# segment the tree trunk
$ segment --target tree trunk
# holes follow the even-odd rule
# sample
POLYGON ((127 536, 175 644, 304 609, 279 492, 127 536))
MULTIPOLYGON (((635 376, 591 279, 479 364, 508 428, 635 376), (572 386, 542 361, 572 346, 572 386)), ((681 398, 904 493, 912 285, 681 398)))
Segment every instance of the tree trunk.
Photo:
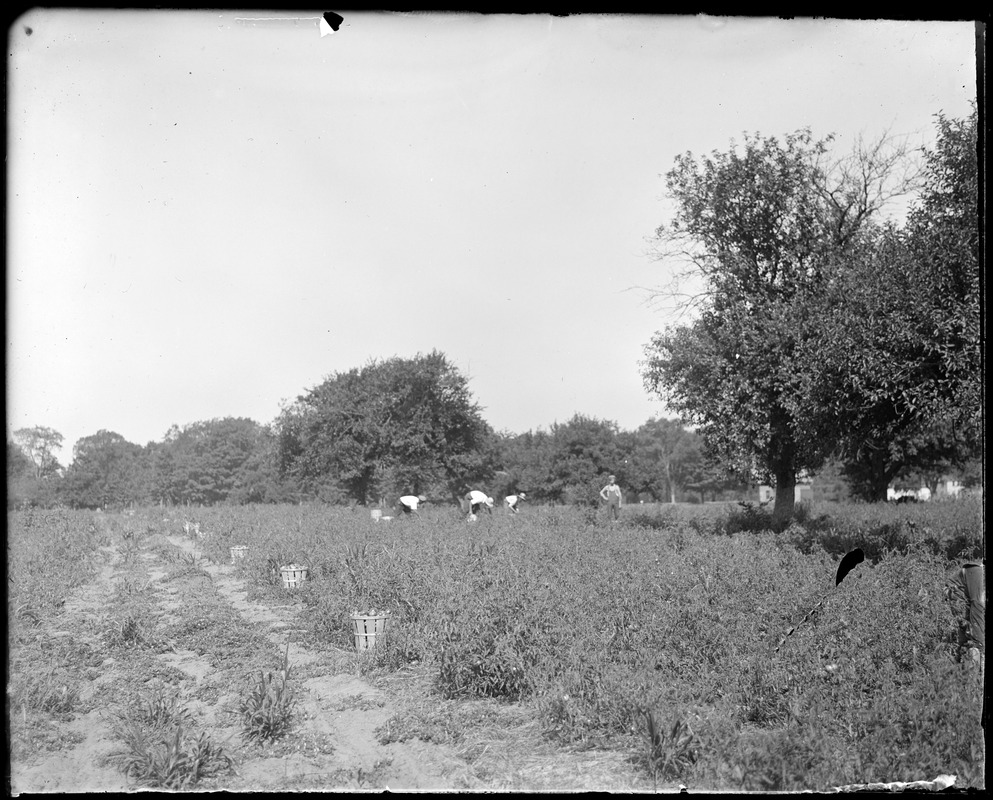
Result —
POLYGON ((796 476, 794 471, 791 467, 777 470, 775 476, 776 481, 775 492, 775 501, 773 511, 773 519, 778 521, 792 519, 795 508, 795 496, 796 476))
POLYGON ((873 475, 871 483, 871 502, 886 502, 888 495, 888 488, 893 476, 893 473, 886 471, 881 473, 873 475))

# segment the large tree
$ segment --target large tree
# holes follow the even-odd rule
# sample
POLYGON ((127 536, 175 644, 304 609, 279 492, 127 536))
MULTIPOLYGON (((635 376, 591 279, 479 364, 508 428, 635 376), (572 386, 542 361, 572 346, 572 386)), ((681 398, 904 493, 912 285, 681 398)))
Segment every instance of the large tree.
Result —
POLYGON ((977 114, 964 120, 950 120, 939 114, 936 147, 924 151, 923 191, 911 210, 904 230, 891 227, 876 230, 834 276, 819 312, 819 337, 806 343, 804 358, 818 367, 808 372, 811 404, 830 411, 827 419, 832 429, 840 432, 839 453, 854 494, 866 500, 885 500, 887 487, 894 478, 911 471, 929 474, 952 471, 978 454, 982 427, 981 312, 979 253, 977 114))
POLYGON ((832 162, 827 140, 815 141, 806 129, 779 139, 745 135, 743 145, 696 160, 690 153, 680 156, 665 181, 676 210, 670 223, 657 228, 660 259, 687 265, 704 286, 695 320, 658 333, 647 346, 643 374, 647 390, 662 394, 685 421, 696 424, 711 458, 745 479, 773 483, 777 488, 775 513, 779 518, 792 515, 795 480, 800 470, 817 468, 832 449, 821 420, 813 417, 806 401, 801 355, 805 342, 818 335, 814 313, 836 266, 860 247, 875 215, 892 195, 906 188, 905 180, 893 181, 902 151, 884 141, 867 146, 860 141, 850 155, 832 162))
POLYGON ((63 496, 68 504, 77 508, 119 507, 139 501, 139 464, 142 454, 142 448, 114 432, 102 430, 95 434, 78 440, 73 448, 73 461, 67 470, 62 486, 63 496))
POLYGON ((487 477, 490 469, 484 449, 491 432, 469 390, 467 381, 440 351, 428 355, 372 361, 362 367, 334 374, 299 398, 283 411, 276 423, 281 469, 311 492, 333 498, 336 490, 360 504, 387 494, 446 492, 454 498, 473 482, 487 477))

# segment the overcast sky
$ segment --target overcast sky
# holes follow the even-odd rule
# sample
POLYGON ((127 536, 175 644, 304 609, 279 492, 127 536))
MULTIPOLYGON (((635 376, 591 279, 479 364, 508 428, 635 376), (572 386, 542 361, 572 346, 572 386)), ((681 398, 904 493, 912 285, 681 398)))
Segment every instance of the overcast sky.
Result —
POLYGON ((138 444, 161 440, 170 425, 230 416, 273 422, 282 405, 331 375, 379 359, 441 350, 467 377, 485 418, 495 429, 520 433, 564 422, 577 412, 633 429, 654 416, 672 416, 643 390, 638 364, 651 334, 674 320, 635 287, 664 285, 669 274, 649 256, 649 238, 667 213, 663 177, 680 153, 724 150, 745 131, 779 136, 808 125, 817 137, 835 133, 843 151, 859 133, 875 137, 887 130, 917 145, 933 142, 935 113, 965 117, 976 95, 974 25, 970 22, 895 22, 683 17, 348 13, 338 33, 321 37, 317 12, 153 11, 34 9, 8 30, 7 341, 7 431, 41 424, 64 435, 63 465, 77 440, 107 428, 138 444))

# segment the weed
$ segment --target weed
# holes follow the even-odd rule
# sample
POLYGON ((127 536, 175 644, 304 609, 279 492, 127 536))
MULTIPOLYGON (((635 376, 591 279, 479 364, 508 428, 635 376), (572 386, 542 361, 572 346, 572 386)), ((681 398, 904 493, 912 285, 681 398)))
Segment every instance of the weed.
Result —
POLYGON ((348 574, 351 579, 355 592, 360 596, 366 596, 367 543, 346 545, 345 562, 348 574))
POLYGON ((232 760, 202 732, 194 738, 184 734, 183 725, 177 725, 165 732, 160 729, 150 729, 143 727, 140 723, 128 722, 119 729, 119 736, 128 748, 123 752, 112 754, 109 760, 140 786, 178 790, 189 789, 205 778, 211 777, 231 769, 232 760))
POLYGON ((110 637, 111 644, 127 647, 135 647, 152 644, 143 629, 141 618, 135 614, 127 614, 112 631, 110 637))
POLYGON ((663 726, 651 709, 644 712, 646 721, 648 744, 647 761, 653 780, 657 784, 658 778, 667 779, 677 778, 697 760, 700 744, 699 740, 686 722, 677 718, 670 727, 663 726))
POLYGON ((14 613, 14 617, 17 621, 28 625, 34 627, 38 626, 41 622, 41 618, 38 612, 30 607, 26 604, 23 604, 16 608, 14 613))
POLYGON ((47 672, 35 673, 28 673, 19 681, 11 685, 10 694, 11 708, 21 706, 22 713, 26 707, 54 714, 67 714, 73 711, 79 703, 79 688, 72 682, 61 679, 52 667, 47 672))
POLYGON ((128 574, 116 583, 114 589, 117 599, 122 601, 132 597, 141 596, 146 592, 149 586, 149 582, 132 575, 128 574))
POLYGON ((153 696, 134 704, 118 717, 112 728, 113 737, 124 744, 124 749, 110 754, 107 760, 140 786, 178 790, 191 788, 204 778, 211 777, 229 769, 232 765, 231 759, 202 732, 193 738, 189 732, 192 727, 192 718, 188 710, 180 705, 176 696, 167 695, 160 687, 153 696))
POLYGON ((172 725, 190 724, 192 720, 189 711, 180 705, 177 695, 167 695, 163 687, 159 687, 153 696, 141 702, 131 710, 130 718, 149 728, 165 728, 172 725))
POLYGON ((258 680, 253 683, 248 692, 241 700, 239 707, 243 734, 249 741, 259 742, 277 739, 287 733, 290 727, 295 700, 293 689, 289 686, 290 668, 288 657, 288 642, 280 674, 258 672, 258 680))

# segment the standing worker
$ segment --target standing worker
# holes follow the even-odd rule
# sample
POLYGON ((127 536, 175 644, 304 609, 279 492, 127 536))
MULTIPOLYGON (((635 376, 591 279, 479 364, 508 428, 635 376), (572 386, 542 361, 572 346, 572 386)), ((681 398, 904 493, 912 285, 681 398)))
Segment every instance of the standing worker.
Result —
POLYGON ((951 604, 957 627, 957 660, 961 660, 963 654, 967 654, 969 660, 984 666, 985 662, 985 585, 983 564, 976 561, 968 561, 949 572, 946 593, 951 604))
POLYGON ((469 508, 468 521, 475 521, 478 513, 485 506, 488 512, 492 514, 493 502, 493 498, 488 496, 484 493, 477 490, 472 490, 464 496, 463 500, 467 503, 469 508))
POLYGON ((505 504, 511 513, 517 514, 518 510, 518 505, 521 500, 527 500, 525 492, 519 492, 518 494, 510 495, 505 497, 505 504))
POLYGON ((600 490, 600 496, 607 504, 609 521, 616 522, 619 518, 619 509, 621 504, 622 496, 620 487, 616 483, 615 475, 610 475, 608 479, 608 484, 600 490))

